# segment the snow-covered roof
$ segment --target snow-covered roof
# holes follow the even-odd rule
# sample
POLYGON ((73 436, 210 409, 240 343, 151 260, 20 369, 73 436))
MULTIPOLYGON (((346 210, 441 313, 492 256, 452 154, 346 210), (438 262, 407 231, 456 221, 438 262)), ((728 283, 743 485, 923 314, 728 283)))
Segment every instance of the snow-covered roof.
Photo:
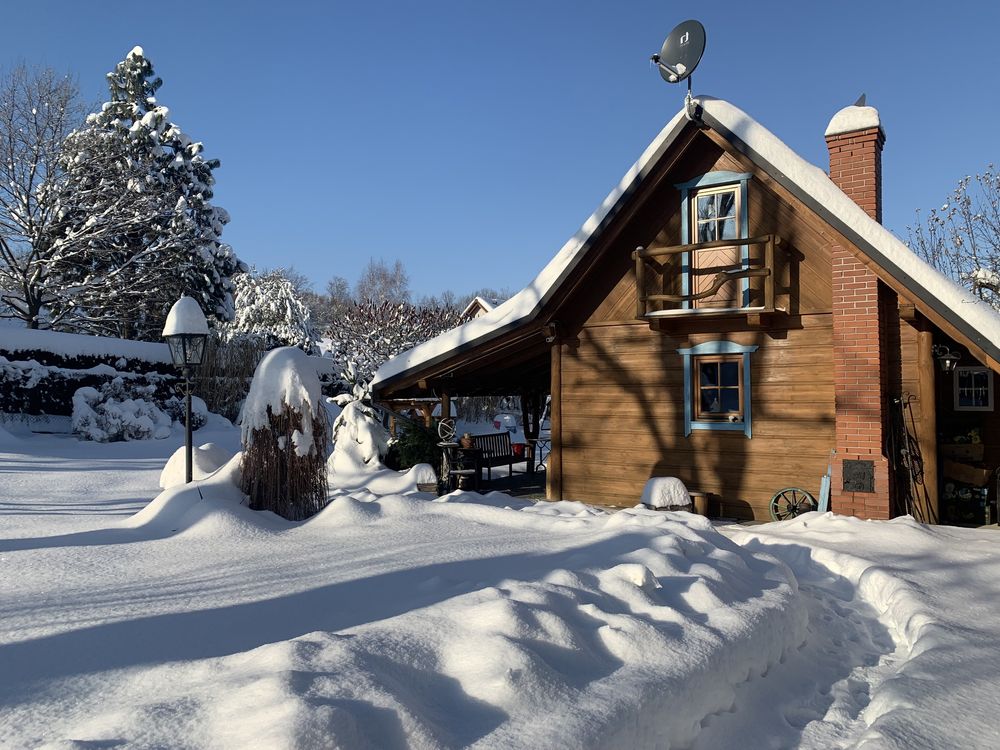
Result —
POLYGON ((534 319, 542 307, 585 254, 591 239, 610 218, 621 200, 637 185, 684 126, 686 122, 683 111, 672 119, 593 214, 542 270, 533 281, 516 295, 487 313, 398 355, 381 366, 376 372, 372 382, 373 387, 417 367, 427 365, 446 357, 456 348, 485 342, 534 319))
MULTIPOLYGON (((723 100, 703 95, 696 100, 704 121, 856 244, 924 303, 957 325, 975 344, 987 350, 994 359, 1000 360, 1000 317, 990 307, 915 255, 906 245, 876 221, 833 183, 824 170, 809 163, 738 107, 723 100)), ((377 370, 372 383, 376 386, 416 368, 431 365, 452 355, 456 349, 484 343, 533 320, 584 256, 600 232, 684 128, 686 121, 684 108, 669 121, 599 207, 526 288, 494 310, 396 356, 377 370)), ((854 107, 841 119, 871 124, 871 107, 854 107)))

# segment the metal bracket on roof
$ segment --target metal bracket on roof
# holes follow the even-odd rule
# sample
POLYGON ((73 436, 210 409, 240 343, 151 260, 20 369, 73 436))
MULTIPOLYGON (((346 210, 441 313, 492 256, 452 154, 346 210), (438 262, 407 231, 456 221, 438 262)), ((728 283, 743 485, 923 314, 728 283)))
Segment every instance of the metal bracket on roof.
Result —
POLYGON ((689 87, 685 97, 685 116, 688 121, 694 122, 700 124, 702 123, 702 109, 699 103, 693 98, 689 87))

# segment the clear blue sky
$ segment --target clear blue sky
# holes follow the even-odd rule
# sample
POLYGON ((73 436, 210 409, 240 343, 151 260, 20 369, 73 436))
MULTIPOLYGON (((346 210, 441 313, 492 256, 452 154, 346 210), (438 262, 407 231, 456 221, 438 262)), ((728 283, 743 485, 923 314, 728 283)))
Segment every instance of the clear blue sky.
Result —
POLYGON ((732 2, 695 3, 510 0, 506 2, 207 2, 36 2, 4 4, 0 68, 22 60, 75 73, 88 100, 105 100, 104 75, 135 45, 142 45, 164 82, 158 97, 178 124, 221 162, 215 201, 233 215, 224 237, 243 259, 260 267, 293 266, 313 279, 318 290, 335 274, 353 282, 370 257, 403 261, 417 295, 490 286, 521 289, 584 221, 683 101, 684 86, 668 86, 647 63, 673 25, 694 16, 707 26, 707 50, 694 78, 695 92, 730 99, 809 161, 826 166, 823 130, 832 115, 863 92, 880 111, 887 136, 884 158, 884 224, 903 238, 916 210, 940 205, 960 178, 998 160, 1000 3, 732 2))

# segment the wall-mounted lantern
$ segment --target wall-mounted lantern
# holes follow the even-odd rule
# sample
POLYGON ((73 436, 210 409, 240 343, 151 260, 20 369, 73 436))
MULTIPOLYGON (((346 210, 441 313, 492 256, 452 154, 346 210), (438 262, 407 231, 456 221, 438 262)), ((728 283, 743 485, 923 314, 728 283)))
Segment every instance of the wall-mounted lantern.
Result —
POLYGON ((933 355, 937 358, 941 371, 946 374, 953 372, 957 363, 962 359, 959 354, 951 351, 949 347, 942 345, 934 345, 932 349, 933 355))

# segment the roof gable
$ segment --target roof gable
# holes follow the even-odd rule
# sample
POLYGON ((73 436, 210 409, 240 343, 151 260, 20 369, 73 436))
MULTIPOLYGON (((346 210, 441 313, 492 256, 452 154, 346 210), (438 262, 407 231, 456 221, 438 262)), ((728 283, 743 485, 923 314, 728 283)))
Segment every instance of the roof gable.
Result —
MULTIPOLYGON (((1000 317, 985 303, 920 259, 901 241, 861 209, 832 182, 824 170, 810 164, 742 110, 725 101, 705 96, 696 99, 701 120, 853 243, 910 292, 914 302, 952 324, 958 332, 987 355, 996 368, 1000 362, 1000 317)), ((433 365, 469 347, 480 345, 533 321, 595 243, 596 238, 627 201, 689 123, 684 109, 670 120, 598 208, 524 290, 490 312, 395 357, 377 370, 373 383, 376 387, 418 368, 433 365)))

